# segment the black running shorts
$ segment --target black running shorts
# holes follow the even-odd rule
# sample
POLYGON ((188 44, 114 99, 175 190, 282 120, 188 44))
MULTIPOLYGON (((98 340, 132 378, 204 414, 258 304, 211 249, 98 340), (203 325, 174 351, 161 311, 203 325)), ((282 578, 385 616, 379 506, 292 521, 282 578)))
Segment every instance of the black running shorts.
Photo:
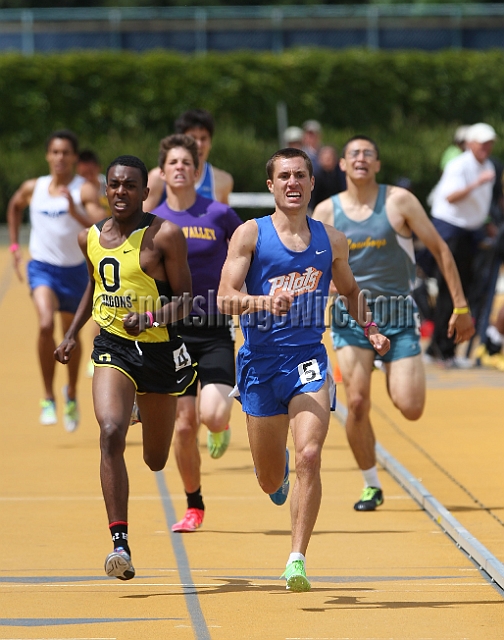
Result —
POLYGON ((92 359, 96 367, 110 367, 118 369, 131 379, 135 386, 137 393, 155 393, 175 395, 182 395, 196 378, 196 372, 190 356, 181 338, 177 337, 167 342, 151 343, 137 341, 119 337, 101 329, 100 334, 95 338, 92 359))
POLYGON ((235 382, 235 364, 234 341, 235 330, 231 317, 227 317, 224 326, 188 326, 181 322, 177 324, 176 329, 179 336, 183 339, 192 360, 196 364, 197 378, 183 395, 196 396, 198 380, 203 388, 206 384, 223 384, 234 388, 235 382))

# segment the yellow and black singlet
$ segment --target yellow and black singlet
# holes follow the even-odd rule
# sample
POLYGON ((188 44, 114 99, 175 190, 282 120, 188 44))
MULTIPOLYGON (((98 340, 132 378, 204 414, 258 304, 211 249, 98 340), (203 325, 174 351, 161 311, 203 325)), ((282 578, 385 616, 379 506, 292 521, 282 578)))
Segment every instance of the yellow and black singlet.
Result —
POLYGON ((173 293, 169 282, 156 280, 146 274, 140 266, 140 248, 145 231, 152 223, 156 216, 146 212, 139 225, 120 246, 113 248, 105 248, 100 245, 100 235, 104 224, 108 218, 92 226, 89 230, 87 241, 87 254, 94 268, 93 318, 101 328, 112 334, 134 341, 145 342, 168 342, 170 337, 167 327, 148 328, 137 336, 131 336, 123 328, 123 318, 130 312, 144 313, 146 311, 154 312, 171 300, 173 293))

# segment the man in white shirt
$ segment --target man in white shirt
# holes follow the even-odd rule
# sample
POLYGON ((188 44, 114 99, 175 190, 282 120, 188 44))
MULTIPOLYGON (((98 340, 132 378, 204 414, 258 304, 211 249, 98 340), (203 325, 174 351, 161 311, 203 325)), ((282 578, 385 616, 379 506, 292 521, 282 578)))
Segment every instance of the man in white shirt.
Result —
MULTIPOLYGON (((78 139, 71 130, 59 130, 50 134, 46 144, 46 158, 49 168, 49 175, 25 180, 9 201, 7 215, 14 269, 21 281, 22 252, 19 243, 19 232, 24 210, 29 207, 31 224, 29 248, 31 259, 27 265, 27 273, 31 294, 38 317, 38 338, 37 347, 44 388, 44 397, 41 401, 40 423, 44 425, 56 424, 57 420, 54 386, 55 317, 57 312, 61 314, 62 328, 65 334, 70 325, 89 280, 86 263, 80 250, 77 239, 80 231, 105 217, 105 210, 100 206, 98 191, 94 185, 75 173, 75 167, 78 157, 78 139)), ((68 369, 68 383, 65 387, 64 426, 67 431, 74 432, 80 422, 76 397, 80 350, 78 344, 75 361, 68 369)))
MULTIPOLYGON (((489 159, 496 136, 495 130, 487 123, 477 123, 469 128, 466 134, 466 151, 448 163, 434 192, 431 212, 434 225, 451 250, 458 269, 466 297, 473 275, 472 263, 479 243, 484 236, 483 226, 489 214, 495 173, 493 165, 489 159)), ((426 353, 448 367, 454 365, 455 345, 453 339, 447 337, 447 326, 452 313, 452 302, 444 278, 437 272, 439 290, 434 317, 435 326, 431 342, 426 353)))

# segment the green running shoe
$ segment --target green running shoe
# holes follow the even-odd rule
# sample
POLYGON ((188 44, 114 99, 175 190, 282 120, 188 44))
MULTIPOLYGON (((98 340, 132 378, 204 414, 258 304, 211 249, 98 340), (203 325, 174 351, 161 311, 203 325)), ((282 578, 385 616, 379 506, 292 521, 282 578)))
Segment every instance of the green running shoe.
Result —
POLYGON ((294 560, 293 562, 289 563, 281 577, 286 579, 286 589, 295 592, 305 592, 310 591, 311 585, 306 576, 304 562, 301 560, 294 560))
POLYGON ((207 436, 207 447, 211 457, 215 459, 219 458, 224 454, 228 447, 230 440, 231 431, 229 425, 224 429, 226 430, 216 433, 208 431, 207 436))
POLYGON ((371 511, 375 510, 378 506, 382 505, 384 501, 383 493, 380 488, 372 487, 365 487, 362 492, 360 500, 354 504, 354 509, 358 511, 371 511))

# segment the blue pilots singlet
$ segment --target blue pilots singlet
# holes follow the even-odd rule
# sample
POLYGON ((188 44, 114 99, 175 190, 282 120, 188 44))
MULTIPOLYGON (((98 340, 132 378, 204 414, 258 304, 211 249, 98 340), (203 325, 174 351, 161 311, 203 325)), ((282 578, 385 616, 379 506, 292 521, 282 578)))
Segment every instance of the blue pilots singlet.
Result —
POLYGON ((281 290, 294 292, 296 296, 293 305, 287 314, 282 316, 273 316, 270 312, 262 311, 241 315, 241 324, 246 346, 253 350, 256 348, 270 350, 275 348, 294 347, 319 344, 325 329, 325 310, 329 286, 331 280, 332 256, 332 248, 323 224, 307 217, 307 221, 311 234, 310 244, 304 251, 298 252, 290 250, 281 241, 273 224, 271 216, 255 219, 258 226, 258 235, 256 247, 246 279, 247 292, 252 295, 272 295, 281 290))

